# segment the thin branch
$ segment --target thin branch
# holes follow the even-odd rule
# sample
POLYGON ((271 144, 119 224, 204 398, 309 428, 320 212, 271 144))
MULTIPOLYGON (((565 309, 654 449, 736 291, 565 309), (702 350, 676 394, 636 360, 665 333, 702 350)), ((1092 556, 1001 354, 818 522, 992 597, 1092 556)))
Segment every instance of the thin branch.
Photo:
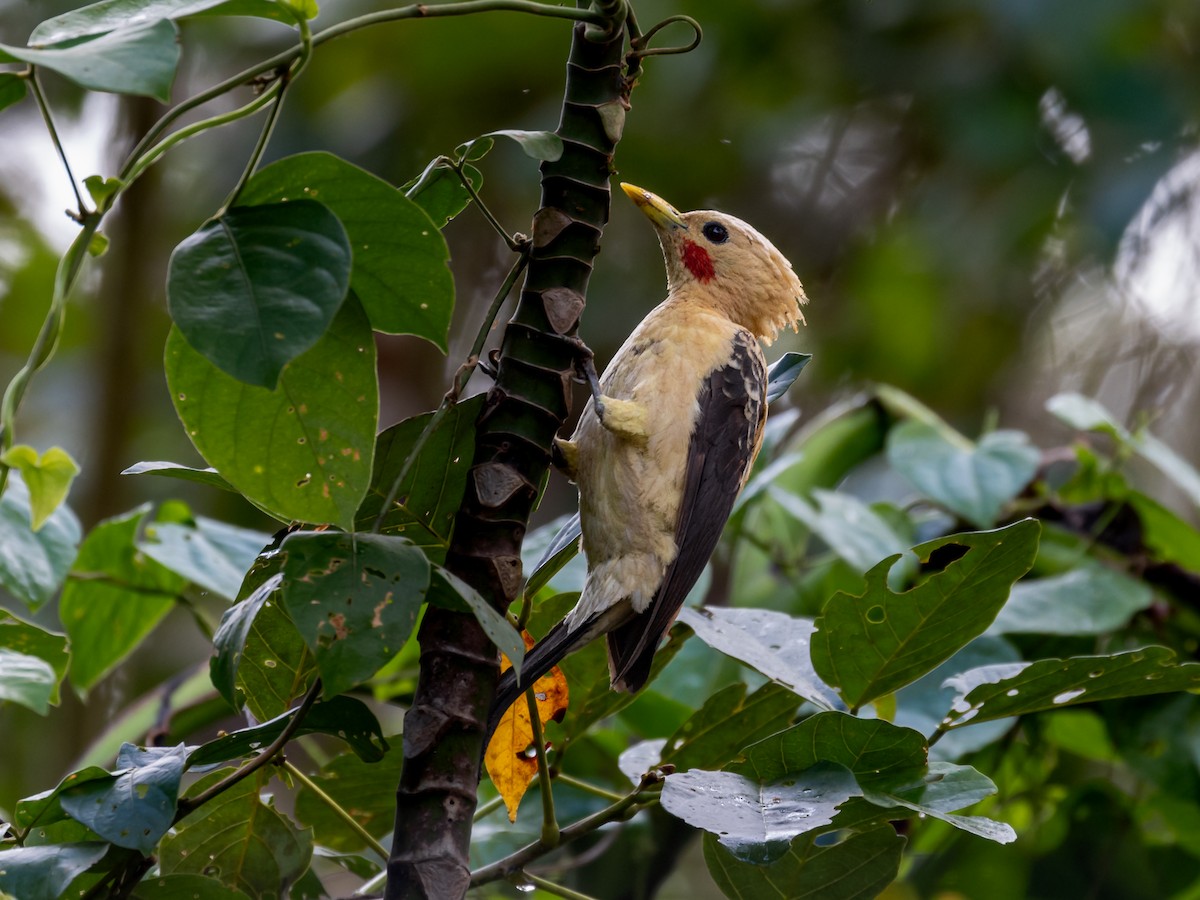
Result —
POLYGON ((523 245, 523 241, 506 230, 482 199, 472 184, 465 171, 466 159, 455 162, 450 162, 450 167, 456 174, 474 204, 496 232, 506 243, 511 251, 521 252, 523 245))
POLYGON ((49 107, 46 101, 38 79, 35 67, 31 67, 28 81, 56 151, 63 165, 69 180, 78 205, 78 220, 81 221, 88 211, 53 121, 49 107))
MULTIPOLYGON (((638 786, 631 792, 609 806, 591 815, 562 829, 560 833, 560 845, 592 832, 611 822, 625 819, 637 812, 637 808, 643 801, 643 795, 650 788, 660 783, 662 776, 652 771, 643 776, 638 786)), ((539 840, 529 844, 504 858, 473 871, 470 886, 475 887, 504 877, 523 868, 526 864, 555 848, 539 840)))
POLYGON ((535 693, 532 686, 524 692, 531 721, 532 739, 538 765, 538 773, 540 781, 539 792, 542 801, 543 819, 540 842, 547 847, 553 847, 559 844, 561 832, 556 818, 551 778, 550 778, 543 731, 535 693))
POLYGON ((612 802, 621 800, 624 795, 600 787, 562 772, 558 772, 554 777, 554 780, 579 790, 612 802))
POLYGON ((381 861, 386 862, 389 852, 352 816, 327 793, 314 782, 297 767, 286 759, 282 759, 279 763, 287 772, 328 806, 330 810, 350 828, 380 857, 381 861))
POLYGON ((581 893, 550 881, 546 879, 522 870, 517 876, 517 878, 551 894, 569 900, 596 900, 593 896, 581 893))
POLYGON ((319 678, 315 680, 294 714, 274 741, 259 754, 239 769, 194 797, 181 798, 178 803, 174 823, 178 822, 210 800, 227 790, 272 761, 273 757, 285 746, 299 728, 321 691, 322 684, 319 678))

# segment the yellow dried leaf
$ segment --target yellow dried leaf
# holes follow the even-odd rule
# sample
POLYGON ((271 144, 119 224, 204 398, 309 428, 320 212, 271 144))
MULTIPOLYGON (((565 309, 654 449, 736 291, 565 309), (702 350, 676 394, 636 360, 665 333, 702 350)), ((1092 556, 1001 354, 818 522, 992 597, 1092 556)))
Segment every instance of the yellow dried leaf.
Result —
MULTIPOLYGON (((485 764, 489 777, 504 800, 510 821, 515 821, 520 801, 538 770, 536 755, 533 751, 533 732, 528 703, 523 693, 504 714, 491 738, 485 756, 485 764)), ((560 718, 568 707, 568 684, 562 672, 557 666, 535 682, 533 687, 539 718, 543 726, 550 721, 560 718)), ((534 639, 526 632, 522 634, 527 650, 534 646, 534 639)), ((509 661, 502 653, 501 673, 511 667, 509 661)))

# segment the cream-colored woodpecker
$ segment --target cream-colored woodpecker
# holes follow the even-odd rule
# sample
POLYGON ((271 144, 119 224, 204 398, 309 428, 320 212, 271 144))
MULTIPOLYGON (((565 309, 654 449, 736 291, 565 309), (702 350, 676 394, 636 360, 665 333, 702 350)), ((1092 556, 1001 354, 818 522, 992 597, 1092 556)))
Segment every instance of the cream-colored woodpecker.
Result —
POLYGON ((652 192, 624 183, 621 188, 648 217, 657 231, 666 263, 668 295, 630 335, 600 378, 600 396, 585 409, 570 440, 557 442, 564 468, 579 487, 582 548, 587 558, 587 579, 576 607, 526 655, 519 683, 510 670, 501 678, 492 715, 492 726, 523 690, 565 656, 602 634, 606 636, 613 689, 635 692, 647 681, 656 648, 710 557, 760 448, 767 411, 767 367, 759 341, 770 343, 784 326, 798 329, 807 297, 788 260, 754 228, 732 216, 706 210, 681 213, 652 192))

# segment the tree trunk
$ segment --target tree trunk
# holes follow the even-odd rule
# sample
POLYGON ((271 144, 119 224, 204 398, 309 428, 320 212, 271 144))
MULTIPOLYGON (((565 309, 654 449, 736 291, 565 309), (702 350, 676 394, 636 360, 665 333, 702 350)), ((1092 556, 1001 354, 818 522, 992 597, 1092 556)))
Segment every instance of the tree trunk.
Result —
MULTIPOLYGON (((609 212, 609 179, 614 150, 619 140, 630 89, 622 70, 625 33, 622 2, 610 0, 601 7, 617 16, 609 34, 581 23, 574 28, 562 114, 557 131, 565 146, 561 159, 541 165, 542 203, 533 221, 532 250, 521 297, 503 338, 497 377, 477 424, 474 461, 463 503, 457 515, 446 567, 472 585, 499 610, 506 610, 522 588, 520 549, 539 486, 549 467, 551 442, 570 411, 571 388, 578 352, 573 340, 584 305, 587 286, 609 212)), ((406 716, 403 739, 404 764, 397 794, 396 832, 389 862, 386 898, 462 898, 469 884, 469 848, 487 718, 498 675, 498 653, 473 617, 430 605, 420 630, 421 668, 413 705, 406 716)))

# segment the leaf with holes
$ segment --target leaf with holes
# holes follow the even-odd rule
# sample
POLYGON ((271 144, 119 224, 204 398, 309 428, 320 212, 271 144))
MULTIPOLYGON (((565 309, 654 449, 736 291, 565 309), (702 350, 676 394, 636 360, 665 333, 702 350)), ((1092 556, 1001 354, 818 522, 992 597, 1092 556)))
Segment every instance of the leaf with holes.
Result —
POLYGON ((253 207, 237 207, 208 222, 177 246, 170 258, 167 282, 168 307, 178 330, 194 349, 224 372, 248 384, 274 390, 284 366, 314 346, 326 332, 346 297, 350 282, 351 250, 346 232, 336 215, 322 204, 308 199, 253 207))
POLYGON ((887 584, 888 570, 898 557, 888 558, 866 573, 867 589, 860 597, 839 593, 829 600, 817 621, 812 646, 812 662, 821 679, 836 687, 852 710, 892 692, 920 678, 985 631, 1004 604, 1013 583, 1031 567, 1036 554, 1040 527, 1036 521, 1027 519, 998 530, 946 536, 917 546, 912 551, 925 563, 936 550, 950 546, 965 547, 967 553, 904 594, 892 593, 887 584))
POLYGON ((1093 702, 1179 691, 1200 689, 1200 663, 1179 663, 1175 652, 1165 647, 1154 646, 1107 656, 1090 656, 1040 660, 1032 663, 1003 664, 970 670, 946 682, 959 693, 942 725, 943 730, 1004 717, 1093 702))
MULTIPOLYGON (((161 875, 206 874, 255 898, 287 896, 287 887, 307 869, 312 855, 311 832, 296 829, 287 818, 259 798, 263 776, 256 775, 244 779, 212 799, 180 822, 160 844, 158 857, 161 875)), ((193 797, 231 772, 225 768, 209 774, 192 786, 188 794, 193 797)))
POLYGON ((375 347, 369 324, 358 303, 349 297, 328 331, 316 345, 284 368, 278 388, 271 390, 242 383, 213 366, 173 328, 167 340, 165 365, 169 389, 177 412, 196 448, 237 490, 281 519, 315 523, 332 522, 350 530, 354 515, 369 484, 378 412, 378 382, 375 369, 375 347))
POLYGON ((362 531, 372 531, 385 502, 395 489, 391 505, 381 522, 381 530, 386 534, 402 535, 425 549, 435 562, 441 562, 448 547, 454 518, 464 493, 474 452, 475 423, 486 397, 481 394, 459 403, 448 410, 437 429, 433 431, 416 454, 404 479, 397 485, 396 480, 435 413, 425 413, 405 420, 384 430, 376 439, 374 466, 368 491, 355 517, 356 528, 362 531))
POLYGON ((176 747, 145 749, 125 744, 117 765, 126 764, 126 768, 113 774, 109 779, 92 780, 63 792, 59 800, 65 812, 111 843, 149 855, 173 823, 181 779, 187 758, 187 748, 181 744, 176 747))
POLYGON ((289 535, 281 547, 286 555, 282 596, 290 616, 316 658, 326 697, 333 697, 370 678, 401 648, 412 632, 430 583, 430 564, 418 547, 400 537, 374 534, 344 534, 333 532, 300 532, 289 535))
POLYGON ((171 88, 180 57, 177 29, 169 20, 161 19, 147 24, 121 28, 104 35, 61 47, 32 48, 0 45, 0 62, 22 61, 43 69, 52 70, 81 86, 91 90, 152 97, 165 103, 169 101, 171 88))
MULTIPOLYGON (((250 587, 249 594, 243 586, 236 603, 223 614, 213 639, 214 653, 210 660, 210 675, 214 686, 234 709, 240 709, 243 699, 237 692, 237 676, 251 628, 263 607, 279 589, 283 578, 282 571, 265 572, 257 562, 246 578, 246 586, 250 587), (259 572, 266 577, 258 577, 259 572)), ((278 563, 281 568, 281 558, 278 563)))
POLYGON ((873 900, 896 878, 905 841, 889 823, 863 832, 850 832, 835 844, 817 843, 814 835, 801 835, 792 841, 787 853, 774 862, 764 866, 742 862, 721 846, 712 834, 704 835, 704 856, 710 875, 725 895, 733 900, 774 896, 834 900, 873 900))
POLYGON ((410 334, 425 338, 445 352, 454 303, 454 281, 448 266, 450 252, 440 231, 424 210, 392 185, 328 152, 308 152, 284 158, 256 172, 239 201, 243 205, 274 204, 285 210, 315 200, 328 207, 344 227, 354 259, 350 285, 361 302, 375 331, 410 334))
POLYGON ((946 430, 912 420, 903 422, 890 431, 887 442, 887 453, 890 464, 928 498, 980 528, 988 528, 994 525, 1004 507, 1023 491, 1036 474, 1040 454, 1023 433, 1015 431, 998 431, 986 433, 974 446, 965 440, 962 446, 949 440, 946 430))

